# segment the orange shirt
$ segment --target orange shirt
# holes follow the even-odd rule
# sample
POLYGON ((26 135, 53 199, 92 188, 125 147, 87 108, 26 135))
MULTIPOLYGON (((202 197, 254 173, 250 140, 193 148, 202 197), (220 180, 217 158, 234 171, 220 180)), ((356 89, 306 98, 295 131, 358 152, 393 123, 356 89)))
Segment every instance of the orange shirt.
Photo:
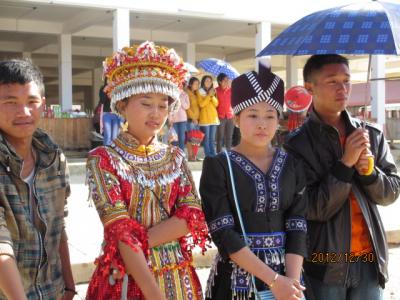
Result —
POLYGON ((361 254, 366 253, 372 252, 372 246, 370 240, 369 231, 360 207, 352 191, 349 196, 351 203, 351 245, 350 252, 354 253, 356 256, 361 254))
MULTIPOLYGON (((351 243, 350 252, 354 253, 356 256, 361 254, 366 253, 372 252, 372 246, 370 240, 369 231, 360 207, 354 194, 350 192, 349 196, 351 207, 351 243)), ((342 147, 343 149, 344 147, 346 137, 341 137, 340 140, 342 147)))

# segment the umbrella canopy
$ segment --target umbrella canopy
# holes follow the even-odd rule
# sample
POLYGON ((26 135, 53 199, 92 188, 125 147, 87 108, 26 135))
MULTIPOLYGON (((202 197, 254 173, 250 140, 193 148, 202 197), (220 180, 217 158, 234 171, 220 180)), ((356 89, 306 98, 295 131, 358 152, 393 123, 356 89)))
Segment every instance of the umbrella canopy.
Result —
POLYGON ((324 54, 395 54, 400 55, 400 4, 391 3, 379 1, 368 1, 363 3, 357 3, 338 7, 313 13, 301 19, 289 27, 279 35, 256 56, 277 55, 301 55, 324 54))
POLYGON ((198 63, 198 67, 202 68, 203 69, 207 72, 212 74, 216 76, 221 73, 225 73, 228 77, 228 78, 232 80, 239 76, 240 75, 238 71, 228 63, 222 60, 214 58, 210 58, 202 60, 198 63))
MULTIPOLYGON (((313 13, 301 19, 289 27, 279 35, 256 56, 277 55, 301 55, 324 54, 356 54, 360 55, 369 54, 369 60, 367 74, 367 84, 370 80, 370 75, 371 55, 384 54, 400 55, 400 4, 372 0, 361 3, 357 3, 338 7, 313 13)), ((364 108, 368 101, 368 97, 365 97, 364 108)))

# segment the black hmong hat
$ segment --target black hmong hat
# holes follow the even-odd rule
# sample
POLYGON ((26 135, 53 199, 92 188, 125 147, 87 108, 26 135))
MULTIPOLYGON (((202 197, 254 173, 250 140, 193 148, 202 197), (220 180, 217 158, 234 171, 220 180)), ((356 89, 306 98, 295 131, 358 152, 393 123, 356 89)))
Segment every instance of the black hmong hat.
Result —
POLYGON ((258 74, 254 71, 248 72, 239 76, 232 81, 232 92, 231 101, 234 113, 237 114, 244 109, 259 102, 266 102, 275 108, 279 114, 282 114, 284 99, 284 83, 282 79, 276 75, 267 67, 260 63, 259 64, 259 70, 258 74))

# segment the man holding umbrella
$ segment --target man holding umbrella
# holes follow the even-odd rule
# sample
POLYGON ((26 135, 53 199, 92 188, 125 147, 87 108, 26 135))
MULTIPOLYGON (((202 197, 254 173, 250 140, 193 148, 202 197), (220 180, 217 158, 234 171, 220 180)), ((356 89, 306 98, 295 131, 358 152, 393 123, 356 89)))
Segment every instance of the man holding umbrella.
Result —
POLYGON ((345 57, 335 54, 310 56, 304 68, 303 75, 306 88, 313 97, 313 109, 308 120, 297 130, 290 134, 286 142, 286 149, 304 161, 307 178, 307 185, 304 194, 309 206, 307 218, 309 237, 309 256, 305 262, 304 267, 309 286, 308 291, 313 293, 316 299, 332 300, 359 299, 382 299, 382 289, 388 279, 388 251, 384 228, 376 205, 389 205, 398 198, 400 191, 400 180, 390 150, 381 130, 370 124, 364 128, 361 121, 350 116, 346 109, 346 104, 351 90, 349 64, 345 57))

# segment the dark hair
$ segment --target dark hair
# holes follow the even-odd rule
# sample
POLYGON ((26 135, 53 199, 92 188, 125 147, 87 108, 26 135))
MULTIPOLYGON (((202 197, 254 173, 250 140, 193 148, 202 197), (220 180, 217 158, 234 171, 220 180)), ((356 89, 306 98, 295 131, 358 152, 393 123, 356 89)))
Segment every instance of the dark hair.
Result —
POLYGON ((221 74, 218 74, 217 79, 218 84, 220 84, 224 79, 228 77, 227 74, 223 73, 219 73, 221 74))
POLYGON ((208 92, 212 87, 213 89, 213 80, 211 76, 207 75, 206 75, 202 77, 201 82, 201 88, 202 88, 206 91, 208 92), (204 83, 205 85, 205 82, 208 77, 210 79, 212 83, 210 88, 209 89, 209 90, 206 89, 204 83))
POLYGON ((349 64, 349 63, 348 59, 343 56, 336 54, 329 54, 325 55, 314 55, 309 58, 306 63, 303 69, 303 76, 304 82, 311 82, 313 74, 317 71, 322 69, 325 65, 334 64, 345 64, 348 68, 349 64))
POLYGON ((198 82, 200 82, 198 78, 194 77, 191 77, 189 80, 188 84, 188 88, 191 90, 192 90, 192 87, 193 83, 197 81, 198 82))
POLYGON ((0 61, 0 85, 5 84, 13 84, 17 83, 23 85, 31 82, 35 82, 39 89, 41 96, 44 96, 44 89, 43 76, 39 68, 29 59, 12 59, 10 60, 0 61))

